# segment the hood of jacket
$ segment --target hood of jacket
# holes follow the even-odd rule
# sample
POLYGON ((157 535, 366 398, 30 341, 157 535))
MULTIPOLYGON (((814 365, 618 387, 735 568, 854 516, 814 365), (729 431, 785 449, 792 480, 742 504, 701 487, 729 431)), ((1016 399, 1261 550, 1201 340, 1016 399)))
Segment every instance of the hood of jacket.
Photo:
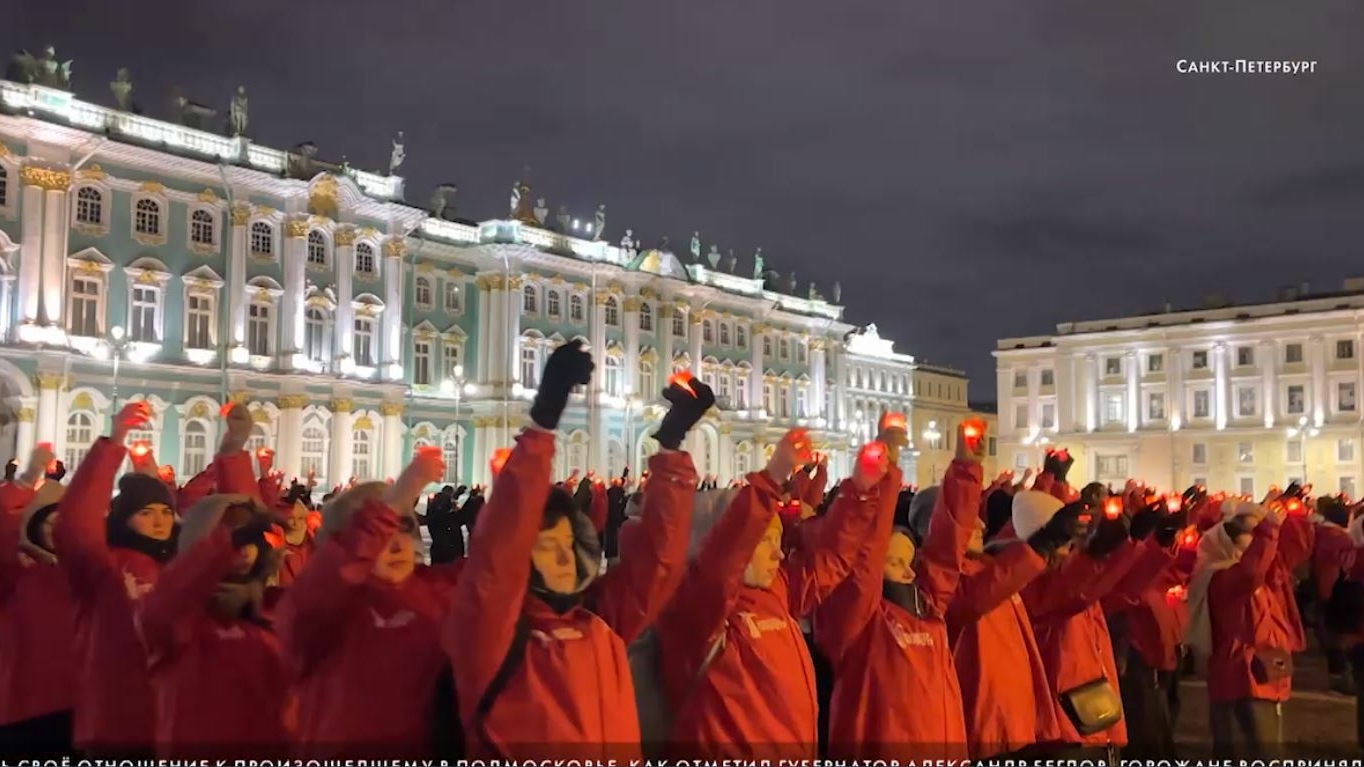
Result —
POLYGON ((23 511, 20 522, 18 546, 21 550, 35 559, 47 564, 55 564, 57 560, 56 553, 40 545, 37 534, 45 519, 57 510, 57 505, 65 494, 66 486, 54 481, 46 481, 38 489, 23 511))

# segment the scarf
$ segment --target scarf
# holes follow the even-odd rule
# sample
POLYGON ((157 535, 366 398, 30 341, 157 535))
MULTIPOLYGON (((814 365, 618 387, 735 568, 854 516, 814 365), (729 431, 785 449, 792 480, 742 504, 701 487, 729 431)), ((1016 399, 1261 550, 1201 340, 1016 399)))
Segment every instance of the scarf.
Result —
POLYGON ((900 607, 913 616, 922 619, 924 615, 924 608, 919 590, 916 583, 898 583, 883 579, 882 584, 882 598, 900 607))
POLYGON ((1218 524, 1205 533, 1199 543, 1194 567, 1187 592, 1188 597, 1189 619, 1184 638, 1201 666, 1212 652, 1211 620, 1208 602, 1208 592, 1212 577, 1217 573, 1230 568, 1240 561, 1242 553, 1236 546, 1224 524, 1218 524))
POLYGON ((106 529, 107 544, 112 548, 122 548, 139 552, 162 564, 169 562, 177 551, 177 541, 180 528, 179 522, 175 524, 170 537, 162 542, 134 532, 126 523, 119 524, 111 520, 106 529))
POLYGON ((219 616, 228 619, 248 619, 259 614, 264 595, 264 584, 259 578, 245 581, 227 580, 219 582, 210 603, 210 609, 219 616))

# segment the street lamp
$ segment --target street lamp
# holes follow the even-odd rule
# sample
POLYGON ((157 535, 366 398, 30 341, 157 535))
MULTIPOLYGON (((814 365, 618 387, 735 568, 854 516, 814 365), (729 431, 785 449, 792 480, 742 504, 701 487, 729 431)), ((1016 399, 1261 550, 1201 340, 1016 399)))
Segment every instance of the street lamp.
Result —
POLYGON ((929 478, 930 483, 934 481, 936 477, 936 453, 939 448, 938 441, 942 435, 937 428, 936 420, 930 420, 922 434, 923 438, 927 444, 928 449, 933 453, 929 478))
POLYGON ((453 479, 457 486, 459 479, 459 465, 463 458, 460 424, 460 410, 461 398, 465 387, 464 370, 462 365, 456 364, 451 371, 454 377, 442 380, 439 389, 445 396, 453 396, 455 401, 455 463, 453 479))
POLYGON ((1309 425, 1308 417, 1304 416, 1299 419, 1297 427, 1289 427, 1286 432, 1289 440, 1301 438, 1300 447, 1300 453, 1302 473, 1302 483, 1306 484, 1308 480, 1307 449, 1307 438, 1314 437, 1320 435, 1320 429, 1313 425, 1309 425))
POLYGON ((131 341, 126 335, 123 327, 115 325, 108 332, 104 344, 112 360, 111 415, 117 411, 118 403, 118 382, 120 362, 131 341))
POLYGON ((624 449, 627 469, 635 460, 633 429, 633 410, 641 404, 641 400, 631 394, 631 390, 627 386, 625 390, 625 420, 624 449))

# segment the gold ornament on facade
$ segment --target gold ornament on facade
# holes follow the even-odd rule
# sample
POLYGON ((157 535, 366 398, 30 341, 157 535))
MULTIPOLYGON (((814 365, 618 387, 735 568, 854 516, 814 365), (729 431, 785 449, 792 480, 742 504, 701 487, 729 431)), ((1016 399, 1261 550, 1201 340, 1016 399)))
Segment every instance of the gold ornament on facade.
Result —
POLYGON ((428 438, 431 434, 431 430, 425 425, 422 425, 414 430, 414 437, 420 439, 428 438))
POLYGON ((152 180, 148 180, 140 183, 137 188, 140 191, 148 194, 164 196, 166 191, 164 185, 158 181, 152 180))
POLYGON ((239 390, 230 393, 228 399, 229 403, 234 404, 245 404, 249 401, 250 393, 244 390, 239 390))
POLYGON ((352 227, 342 227, 335 230, 333 236, 334 244, 338 247, 348 247, 353 246, 356 238, 356 230, 352 227))
POLYGON ((138 275, 135 282, 140 285, 152 285, 161 283, 156 272, 148 270, 142 270, 138 275))
POLYGON ((197 418, 201 419, 209 417, 210 413, 208 405, 201 401, 193 404, 190 408, 187 414, 187 418, 197 418))
POLYGON ((474 280, 477 288, 482 291, 497 290, 501 289, 504 283, 502 275, 481 275, 474 280))
POLYGON ((0 142, 0 158, 10 156, 10 151, 4 143, 0 142))
POLYGON ((258 287, 252 296, 252 303, 257 304, 273 304, 273 298, 268 289, 258 287))
POLYGON ((71 174, 66 171, 27 165, 21 167, 19 172, 21 183, 26 186, 33 186, 41 188, 47 191, 65 191, 69 188, 71 180, 71 174))
POLYGON ((253 207, 254 213, 256 216, 263 217, 273 217, 278 211, 272 207, 258 204, 253 207))
POLYGON ((375 317, 377 314, 376 308, 371 304, 366 303, 355 307, 356 316, 369 317, 375 317))
POLYGON ((352 430, 355 431, 370 431, 374 430, 375 426, 373 422, 368 415, 361 415, 353 421, 352 430))
POLYGON ((197 200, 204 203, 213 204, 217 204, 220 200, 215 191, 210 188, 206 188, 197 194, 197 200))
POLYGON ((251 218, 251 209, 248 205, 242 204, 238 204, 233 207, 231 215, 232 226, 246 226, 251 218))
POLYGON ((302 238, 306 237, 310 228, 308 219, 296 218, 285 222, 285 235, 289 238, 302 238))
POLYGON ((269 413, 263 408, 258 408, 251 411, 251 416, 254 423, 261 424, 269 423, 271 419, 269 413))
POLYGON ((395 238, 386 241, 382 246, 383 256, 391 258, 403 258, 406 254, 406 246, 404 240, 395 238))
POLYGON ((639 312, 642 301, 637 297, 626 297, 623 302, 623 309, 627 312, 639 312))
POLYGON ((91 395, 85 392, 80 392, 73 397, 70 404, 70 409, 78 411, 92 411, 95 409, 91 395))
POLYGON ((65 381, 65 375, 56 373, 38 373, 33 377, 33 381, 38 388, 44 390, 51 390, 60 389, 65 381))
POLYGON ((87 259, 79 259, 77 264, 73 268, 76 273, 83 275, 102 275, 103 271, 98 263, 87 259))
POLYGON ((108 176, 99 164, 92 164, 88 166, 77 171, 77 178, 98 181, 104 181, 108 176))
POLYGON ((309 398, 302 395, 282 395, 277 398, 276 404, 279 408, 284 410, 301 409, 308 403, 309 398))
POLYGON ((342 398, 340 398, 331 400, 330 406, 333 413, 347 413, 351 412, 353 404, 351 400, 342 398))
POLYGON ((325 174, 318 178, 311 188, 308 201, 308 213, 332 219, 338 218, 338 207, 337 203, 338 187, 336 177, 330 174, 325 174))
POLYGON ((379 408, 380 414, 386 417, 401 416, 403 412, 403 405, 400 403, 382 403, 379 408))
POLYGON ((374 239, 380 237, 380 233, 376 228, 365 226, 367 227, 362 227, 357 230, 357 236, 362 239, 374 239))
POLYGON ((598 306, 604 306, 611 300, 613 296, 607 293, 597 293, 594 298, 594 304, 598 306))
MULTIPOLYGON (((33 408, 23 407, 18 411, 17 416, 19 422, 24 423, 30 423, 36 421, 36 414, 33 408)), ((1 144, 0 148, 4 148, 1 144)))

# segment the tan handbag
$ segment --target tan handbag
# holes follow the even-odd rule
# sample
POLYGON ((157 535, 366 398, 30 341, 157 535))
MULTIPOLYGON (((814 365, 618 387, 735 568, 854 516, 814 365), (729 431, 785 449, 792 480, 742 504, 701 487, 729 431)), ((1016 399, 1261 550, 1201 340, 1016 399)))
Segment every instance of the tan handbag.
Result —
POLYGON ((1123 716, 1121 701, 1116 691, 1106 678, 1101 677, 1092 681, 1062 692, 1059 697, 1062 708, 1079 733, 1086 736, 1106 730, 1121 721, 1123 716))

